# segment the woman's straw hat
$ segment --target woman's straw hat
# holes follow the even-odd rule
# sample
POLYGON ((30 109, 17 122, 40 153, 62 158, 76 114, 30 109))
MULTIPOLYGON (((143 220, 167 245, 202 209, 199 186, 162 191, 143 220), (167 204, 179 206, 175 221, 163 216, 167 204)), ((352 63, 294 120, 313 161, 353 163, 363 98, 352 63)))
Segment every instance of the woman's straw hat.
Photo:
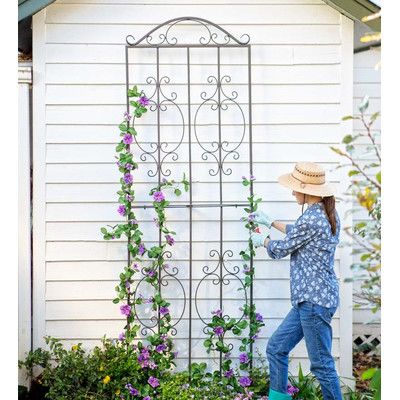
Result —
POLYGON ((278 178, 278 182, 284 186, 301 193, 317 196, 326 197, 334 195, 335 191, 333 187, 325 181, 325 171, 320 165, 310 162, 297 162, 292 173, 282 175, 278 178))

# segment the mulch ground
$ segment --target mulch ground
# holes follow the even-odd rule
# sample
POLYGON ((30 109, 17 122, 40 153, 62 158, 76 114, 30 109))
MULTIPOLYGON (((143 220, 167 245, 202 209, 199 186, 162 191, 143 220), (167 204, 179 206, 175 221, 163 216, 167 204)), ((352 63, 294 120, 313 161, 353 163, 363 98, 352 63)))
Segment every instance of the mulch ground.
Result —
POLYGON ((381 368, 381 356, 373 354, 369 355, 364 352, 360 351, 358 352, 353 352, 353 375, 356 379, 356 387, 357 391, 363 391, 367 390, 369 385, 369 381, 363 381, 361 378, 362 373, 366 370, 370 368, 381 368))

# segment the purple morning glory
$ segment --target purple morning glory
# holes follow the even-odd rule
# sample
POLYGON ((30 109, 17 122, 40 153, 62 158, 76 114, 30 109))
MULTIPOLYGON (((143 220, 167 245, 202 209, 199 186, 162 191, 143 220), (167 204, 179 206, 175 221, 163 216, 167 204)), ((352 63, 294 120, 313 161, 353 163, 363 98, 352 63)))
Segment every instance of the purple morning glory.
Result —
POLYGON ((263 322, 263 317, 260 313, 256 313, 256 320, 262 322, 263 322))
POLYGON ((165 349, 166 351, 167 346, 164 344, 160 344, 158 345, 157 345, 155 350, 160 353, 164 351, 165 349))
POLYGON ((132 144, 133 140, 133 138, 131 134, 128 133, 124 135, 122 141, 124 142, 122 143, 128 144, 132 144))
POLYGON ((245 353, 241 353, 239 356, 240 363, 244 364, 249 362, 249 359, 247 354, 245 353))
POLYGON ((241 376, 239 380, 239 384, 243 387, 250 386, 252 382, 250 378, 248 377, 250 376, 241 376))
POLYGON ((126 175, 125 173, 123 179, 126 184, 131 184, 133 182, 133 178, 131 174, 130 173, 126 173, 126 175))
POLYGON ((159 382, 158 379, 152 376, 148 379, 148 383, 154 388, 158 386, 159 386, 159 382))
POLYGON ((132 117, 127 111, 124 113, 124 117, 126 121, 130 121, 132 117))
POLYGON ((129 316, 131 311, 131 306, 130 306, 127 304, 120 306, 120 310, 122 315, 124 315, 129 316))
POLYGON ((134 396, 138 395, 139 393, 140 392, 129 383, 125 385, 125 388, 128 389, 130 394, 134 396))
POLYGON ((293 395, 299 392, 299 389, 296 387, 290 384, 289 385, 288 383, 287 392, 289 395, 293 395))
POLYGON ((147 106, 149 103, 149 99, 145 96, 143 96, 139 98, 138 103, 142 106, 147 106))
POLYGON ((150 396, 146 396, 141 400, 151 400, 151 397, 150 396))
POLYGON ((153 197, 154 201, 159 202, 163 202, 161 201, 165 200, 164 194, 160 191, 156 191, 153 195, 153 197))
POLYGON ((169 312, 169 311, 168 307, 166 307, 162 306, 161 308, 160 306, 160 314, 163 315, 168 314, 169 312))
POLYGON ((123 332, 119 334, 119 340, 123 341, 124 339, 125 341, 125 333, 123 332))
POLYGON ((224 328, 220 326, 218 326, 214 328, 213 331, 219 336, 223 335, 224 331, 224 328))
POLYGON ((125 195, 125 197, 126 201, 131 202, 133 200, 133 196, 129 194, 125 195))
POLYGON ((155 270, 150 270, 146 272, 147 275, 151 277, 153 277, 155 274, 155 270))
POLYGON ((135 219, 131 219, 130 221, 129 219, 129 224, 134 225, 138 223, 139 222, 135 219))
POLYGON ((234 370, 230 369, 229 370, 224 372, 224 376, 228 378, 232 377, 233 375, 233 371, 234 370))
POLYGON ((126 169, 131 170, 133 169, 133 164, 129 163, 126 163, 125 166, 126 169))
POLYGON ((126 209, 125 205, 121 205, 117 208, 119 209, 117 210, 120 215, 125 216, 126 214, 126 209))
POLYGON ((167 234, 165 237, 167 241, 167 243, 171 246, 173 245, 175 241, 173 237, 167 234))
POLYGON ((144 245, 141 243, 139 245, 139 249, 138 251, 140 256, 142 256, 146 250, 144 245))
POLYGON ((222 317, 222 310, 218 309, 218 310, 213 311, 210 313, 217 315, 218 317, 222 317))

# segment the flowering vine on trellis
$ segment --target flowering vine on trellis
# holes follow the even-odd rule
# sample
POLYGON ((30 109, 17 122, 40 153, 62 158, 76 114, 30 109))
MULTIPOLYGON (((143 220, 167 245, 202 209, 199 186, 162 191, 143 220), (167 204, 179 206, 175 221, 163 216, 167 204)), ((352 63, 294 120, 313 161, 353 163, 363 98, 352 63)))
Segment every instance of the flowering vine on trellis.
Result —
MULTIPOLYGON (((212 329, 208 332, 210 337, 203 341, 208 353, 213 350, 223 353, 222 372, 223 372, 222 383, 231 385, 236 389, 244 388, 245 394, 252 396, 248 390, 252 383, 250 376, 246 375, 235 377, 233 369, 231 368, 230 349, 223 341, 225 334, 230 331, 236 336, 240 336, 245 328, 249 327, 249 335, 245 337, 241 340, 239 360, 240 363, 239 370, 249 372, 253 355, 250 351, 250 345, 254 343, 262 326, 265 326, 262 315, 256 312, 256 308, 254 304, 250 305, 246 302, 243 306, 239 308, 243 313, 243 319, 237 320, 228 316, 223 316, 222 310, 218 310, 212 311, 213 316, 211 321, 207 326, 212 329)), ((253 245, 249 234, 248 247, 239 253, 243 261, 243 271, 245 276, 244 283, 244 287, 237 290, 245 290, 249 288, 253 279, 254 273, 254 267, 250 267, 247 263, 255 253, 253 245)), ((258 226, 254 219, 253 213, 257 210, 258 204, 263 200, 260 198, 255 199, 253 194, 247 198, 249 202, 249 206, 244 209, 248 216, 241 219, 245 222, 245 227, 250 231, 254 231, 258 230, 258 226)), ((249 179, 243 175, 242 180, 243 186, 249 186, 255 178, 252 174, 249 179)))
MULTIPOLYGON (((135 119, 147 112, 149 101, 145 95, 135 87, 128 89, 128 98, 138 98, 130 101, 134 115, 125 112, 123 121, 119 126, 121 139, 116 147, 118 168, 122 175, 120 179, 121 189, 117 192, 119 205, 117 210, 120 215, 126 217, 126 222, 108 227, 112 229, 100 228, 105 240, 120 239, 124 234, 128 241, 127 247, 132 260, 119 275, 120 281, 116 288, 117 295, 112 302, 116 304, 124 302, 120 307, 121 314, 127 317, 123 332, 119 335, 119 340, 138 360, 142 368, 148 372, 147 386, 140 392, 130 381, 119 394, 121 398, 127 399, 138 396, 144 396, 142 400, 151 400, 150 394, 155 394, 162 372, 172 369, 177 352, 172 352, 173 344, 167 333, 171 330, 171 316, 169 310, 170 303, 162 298, 160 290, 160 276, 162 270, 166 271, 169 267, 164 257, 167 246, 174 246, 176 232, 170 230, 166 225, 165 210, 170 203, 165 196, 165 190, 172 189, 176 196, 182 195, 181 185, 187 193, 190 184, 184 175, 180 182, 164 179, 148 193, 153 198, 153 207, 157 216, 153 220, 163 237, 159 244, 148 249, 143 242, 139 224, 132 207, 135 198, 132 171, 138 169, 138 165, 134 160, 130 147, 137 132, 134 126, 135 119), (152 303, 152 311, 158 311, 159 332, 147 337, 150 345, 146 346, 140 341, 136 344, 132 344, 140 328, 139 323, 135 324, 136 306, 145 303, 152 303), (155 295, 145 300, 142 294, 131 290, 135 274, 141 271, 140 265, 145 262, 146 254, 152 265, 141 268, 146 281, 154 287, 155 295)), ((249 327, 249 336, 242 339, 239 370, 248 371, 253 356, 248 348, 254 342, 261 327, 265 325, 261 314, 255 312, 255 305, 250 305, 246 302, 240 310, 243 311, 243 319, 239 320, 222 315, 222 310, 213 311, 212 322, 208 324, 210 336, 203 342, 208 352, 215 350, 224 354, 222 382, 233 386, 238 390, 244 389, 245 395, 249 395, 248 388, 252 382, 248 375, 235 377, 231 367, 230 348, 223 341, 225 334, 230 330, 234 335, 241 336, 243 330, 249 327)), ((243 260, 244 286, 238 290, 245 290, 250 287, 254 273, 254 267, 250 268, 247 263, 255 253, 250 237, 247 249, 239 252, 243 260)), ((252 194, 248 199, 249 207, 244 209, 249 215, 241 219, 246 222, 245 227, 251 231, 257 230, 257 226, 252 215, 261 199, 255 199, 252 194)), ((251 175, 250 178, 242 177, 242 184, 247 187, 255 178, 251 175)), ((214 375, 219 375, 217 370, 214 375)))

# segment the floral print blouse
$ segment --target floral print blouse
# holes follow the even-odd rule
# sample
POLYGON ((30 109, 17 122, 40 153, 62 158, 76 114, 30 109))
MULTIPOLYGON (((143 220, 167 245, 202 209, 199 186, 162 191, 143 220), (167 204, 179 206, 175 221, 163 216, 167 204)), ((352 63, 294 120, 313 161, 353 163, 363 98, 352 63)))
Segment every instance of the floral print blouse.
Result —
POLYGON ((280 259, 290 254, 290 281, 291 301, 292 305, 305 301, 309 301, 324 307, 336 307, 339 303, 339 283, 334 271, 334 259, 336 247, 339 242, 340 222, 339 217, 336 211, 336 235, 332 234, 331 227, 322 202, 311 204, 304 213, 292 224, 286 225, 286 237, 282 240, 269 240, 267 247, 267 252, 272 259, 280 259))

